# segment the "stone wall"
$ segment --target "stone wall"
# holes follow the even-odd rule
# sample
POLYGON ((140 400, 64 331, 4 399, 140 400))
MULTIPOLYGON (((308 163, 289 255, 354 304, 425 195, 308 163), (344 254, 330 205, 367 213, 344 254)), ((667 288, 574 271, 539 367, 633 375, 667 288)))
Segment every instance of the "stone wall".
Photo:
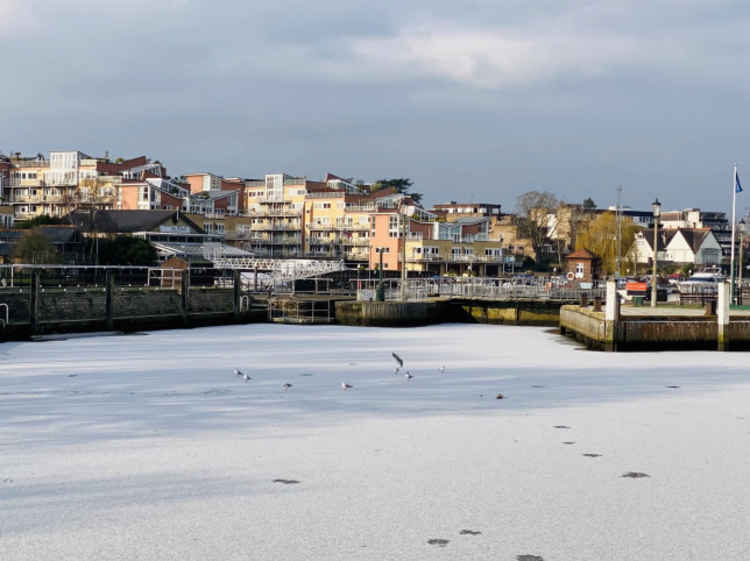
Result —
MULTIPOLYGON (((31 294, 29 288, 6 288, 0 290, 0 304, 7 303, 9 308, 8 313, 10 322, 30 322, 30 298, 31 294)), ((5 320, 5 310, 4 307, 0 310, 0 318, 5 320)))
POLYGON ((81 321, 100 320, 106 318, 106 290, 102 288, 80 289, 59 289, 41 289, 39 305, 40 321, 44 323, 66 321, 81 321))
POLYGON ((190 300, 189 311, 193 313, 211 313, 222 312, 231 313, 233 310, 233 289, 195 288, 190 290, 190 300))

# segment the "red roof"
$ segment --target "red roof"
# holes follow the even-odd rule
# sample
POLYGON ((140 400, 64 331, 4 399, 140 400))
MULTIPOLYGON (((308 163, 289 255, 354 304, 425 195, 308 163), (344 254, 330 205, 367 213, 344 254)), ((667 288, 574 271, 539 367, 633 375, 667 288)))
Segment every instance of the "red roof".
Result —
POLYGON ((592 260, 596 258, 594 255, 585 249, 578 249, 567 256, 568 259, 588 259, 592 260))

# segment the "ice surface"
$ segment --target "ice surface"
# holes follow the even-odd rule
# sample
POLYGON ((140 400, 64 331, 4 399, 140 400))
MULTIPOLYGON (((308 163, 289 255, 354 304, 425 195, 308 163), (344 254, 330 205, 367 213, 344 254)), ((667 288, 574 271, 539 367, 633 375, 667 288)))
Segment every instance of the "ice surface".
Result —
POLYGON ((380 329, 267 325, 261 324, 0 345, 0 560, 189 560, 514 559, 525 554, 549 560, 750 559, 750 493, 750 391, 746 354, 708 352, 607 354, 584 351, 542 328, 451 324, 417 329, 380 329), (394 374, 393 351, 403 358, 413 380, 394 374), (254 378, 248 382, 232 373, 236 367, 254 378), (649 474, 643 478, 621 477, 629 472, 649 474))

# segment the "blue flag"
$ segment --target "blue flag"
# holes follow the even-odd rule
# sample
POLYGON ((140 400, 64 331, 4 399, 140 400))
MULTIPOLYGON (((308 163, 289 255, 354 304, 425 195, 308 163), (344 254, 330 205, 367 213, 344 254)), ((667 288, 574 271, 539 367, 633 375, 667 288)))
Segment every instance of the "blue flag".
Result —
POLYGON ((739 193, 743 191, 738 173, 735 170, 735 189, 736 193, 739 193))

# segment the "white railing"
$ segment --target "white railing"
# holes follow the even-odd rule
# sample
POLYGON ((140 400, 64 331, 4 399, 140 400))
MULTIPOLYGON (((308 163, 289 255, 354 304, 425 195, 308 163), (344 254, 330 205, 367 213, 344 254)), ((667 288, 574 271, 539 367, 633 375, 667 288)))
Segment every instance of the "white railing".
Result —
MULTIPOLYGON (((439 279, 413 279, 407 281, 406 294, 408 300, 420 300, 439 297, 462 298, 477 298, 501 300, 521 300, 525 299, 544 300, 579 301, 583 298, 591 300, 598 298, 604 301, 606 291, 604 285, 586 289, 572 286, 554 285, 550 282, 541 282, 530 284, 515 283, 512 279, 488 278, 441 278, 439 279)), ((377 280, 358 281, 357 300, 375 300, 377 280)), ((385 279, 384 284, 386 300, 397 300, 401 298, 400 279, 385 279)))

